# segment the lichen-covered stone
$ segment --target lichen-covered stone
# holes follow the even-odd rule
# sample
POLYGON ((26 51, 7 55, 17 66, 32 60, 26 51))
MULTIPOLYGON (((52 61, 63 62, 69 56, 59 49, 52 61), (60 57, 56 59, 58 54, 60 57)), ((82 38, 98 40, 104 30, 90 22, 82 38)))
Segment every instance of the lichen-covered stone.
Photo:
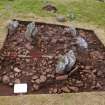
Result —
POLYGON ((77 35, 77 32, 75 27, 68 27, 70 28, 66 28, 65 30, 68 34, 69 33, 74 37, 78 36, 77 35))
POLYGON ((2 78, 2 82, 5 84, 8 84, 10 82, 10 78, 6 75, 5 74, 2 78))
POLYGON ((63 73, 71 70, 74 65, 76 61, 76 58, 73 50, 70 50, 69 52, 64 55, 60 55, 58 61, 56 69, 56 73, 63 73))
POLYGON ((87 49, 88 48, 88 44, 85 39, 79 36, 76 38, 76 42, 78 46, 82 49, 87 49))
POLYGON ((36 28, 35 22, 31 22, 33 23, 29 23, 27 26, 26 32, 25 33, 25 37, 28 41, 32 42, 34 38, 35 38, 38 31, 37 26, 36 28))
POLYGON ((17 21, 12 21, 14 20, 10 21, 9 22, 7 26, 8 32, 11 36, 13 33, 15 33, 15 31, 18 27, 19 26, 19 22, 17 21))

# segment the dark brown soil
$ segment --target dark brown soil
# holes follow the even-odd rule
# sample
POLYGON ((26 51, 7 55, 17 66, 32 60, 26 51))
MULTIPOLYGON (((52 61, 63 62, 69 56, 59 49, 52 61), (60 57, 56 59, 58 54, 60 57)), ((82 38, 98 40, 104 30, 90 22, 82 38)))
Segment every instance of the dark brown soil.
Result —
POLYGON ((38 28, 38 34, 36 38, 30 46, 28 41, 24 38, 24 36, 26 29, 26 25, 30 22, 26 22, 20 21, 19 27, 16 31, 16 33, 12 35, 12 36, 8 34, 3 47, 0 52, 0 77, 1 81, 0 86, 0 95, 14 95, 13 92, 13 84, 16 83, 27 83, 28 85, 28 94, 36 94, 41 93, 39 94, 45 93, 43 94, 51 93, 49 94, 56 93, 61 93, 80 92, 101 91, 105 91, 105 49, 101 42, 99 41, 93 31, 89 30, 79 29, 77 28, 78 33, 88 42, 89 48, 88 52, 86 52, 78 50, 76 52, 77 61, 73 70, 75 69, 75 72, 66 74, 59 75, 55 73, 55 68, 57 61, 57 55, 66 53, 72 46, 73 40, 72 36, 67 33, 65 29, 67 28, 66 26, 54 25, 53 24, 37 23, 36 24, 38 28), (44 57, 46 55, 52 56, 52 58, 44 57), (22 56, 20 58, 20 55, 24 55, 22 56))
POLYGON ((54 12, 54 13, 57 12, 57 8, 53 5, 52 4, 48 4, 46 5, 41 9, 43 9, 47 11, 54 12))

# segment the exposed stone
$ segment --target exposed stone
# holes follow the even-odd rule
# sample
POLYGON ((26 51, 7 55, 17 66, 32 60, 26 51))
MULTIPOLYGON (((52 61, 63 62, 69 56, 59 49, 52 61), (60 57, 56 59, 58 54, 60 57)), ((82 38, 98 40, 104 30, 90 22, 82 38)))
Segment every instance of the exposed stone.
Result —
POLYGON ((34 37, 35 38, 38 32, 38 30, 35 24, 35 22, 32 22, 28 24, 27 27, 25 34, 25 38, 30 42, 34 41, 32 40, 34 39, 35 41, 34 37))
POLYGON ((53 93, 57 93, 57 88, 54 88, 53 91, 53 93))
POLYGON ((28 43, 24 45, 26 46, 25 47, 29 50, 33 49, 33 46, 29 43, 28 43))
POLYGON ((9 84, 9 86, 13 86, 14 85, 11 81, 9 84))
POLYGON ((39 89, 39 85, 35 84, 33 86, 34 90, 38 90, 39 89))
POLYGON ((76 38, 76 42, 78 46, 82 49, 88 49, 88 45, 87 41, 83 38, 79 36, 77 37, 76 38))
POLYGON ((20 73, 22 71, 17 67, 15 67, 14 70, 16 73, 20 73))
POLYGON ((83 86, 83 82, 81 81, 76 81, 76 86, 81 87, 83 86))
POLYGON ((53 92, 53 88, 50 88, 49 90, 49 94, 52 94, 53 92))
POLYGON ((76 61, 76 57, 73 50, 69 50, 65 55, 59 55, 57 64, 56 69, 56 73, 61 74, 66 72, 71 71, 72 67, 75 65, 76 61))
POLYGON ((38 79, 38 76, 34 75, 35 76, 32 76, 33 81, 34 80, 38 79))
POLYGON ((5 84, 8 84, 10 82, 10 78, 6 75, 5 74, 2 78, 2 82, 5 84))
POLYGON ((19 22, 17 21, 9 21, 9 23, 7 27, 10 35, 14 35, 13 34, 18 26, 19 26, 19 22))
POLYGON ((9 77, 12 79, 14 79, 15 75, 14 77, 14 74, 11 74, 9 77))
POLYGON ((102 89, 102 87, 100 83, 97 83, 96 86, 96 88, 102 89))
POLYGON ((48 73, 52 70, 48 68, 49 69, 46 69, 47 74, 48 73))
POLYGON ((70 86, 69 85, 69 89, 73 91, 74 92, 78 92, 79 90, 79 88, 78 87, 70 86))
POLYGON ((64 92, 68 92, 66 93, 70 92, 70 89, 67 87, 63 87, 60 89, 64 92))
POLYGON ((34 81, 32 78, 31 83, 35 83, 35 79, 34 81))
POLYGON ((41 76, 40 77, 40 81, 41 83, 45 82, 47 78, 45 78, 47 77, 43 75, 41 76))
POLYGON ((51 43, 55 44, 56 42, 57 44, 57 39, 53 38, 51 41, 51 43))
POLYGON ((77 35, 77 31, 75 27, 68 27, 70 28, 65 28, 65 30, 68 34, 69 33, 74 37, 78 36, 77 35))
POLYGON ((50 78, 54 78, 54 75, 52 74, 47 74, 47 77, 50 78))
POLYGON ((68 75, 60 75, 62 76, 58 76, 57 75, 56 80, 66 80, 68 77, 68 75))
POLYGON ((13 82, 17 84, 21 83, 20 79, 17 79, 13 82))
POLYGON ((97 76, 101 77, 103 74, 103 72, 102 71, 98 71, 97 74, 97 76))
POLYGON ((40 84, 41 80, 40 82, 40 79, 36 79, 35 82, 38 84, 40 84))
POLYGON ((86 66, 85 68, 86 70, 90 70, 91 68, 91 66, 86 66))
POLYGON ((62 38, 61 37, 58 41, 60 42, 58 43, 64 43, 66 41, 62 38))

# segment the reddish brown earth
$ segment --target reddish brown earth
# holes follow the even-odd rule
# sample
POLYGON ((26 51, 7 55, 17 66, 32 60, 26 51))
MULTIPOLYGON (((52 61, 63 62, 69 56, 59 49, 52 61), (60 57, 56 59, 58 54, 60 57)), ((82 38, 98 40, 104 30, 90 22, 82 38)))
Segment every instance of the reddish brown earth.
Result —
POLYGON ((93 31, 89 30, 79 29, 77 29, 78 33, 88 42, 89 48, 88 52, 80 51, 78 48, 76 52, 77 61, 73 69, 74 70, 76 70, 72 73, 64 74, 60 75, 56 74, 55 69, 55 68, 57 61, 57 55, 60 54, 65 54, 72 46, 73 40, 72 36, 68 33, 66 31, 67 26, 62 26, 50 24, 40 23, 36 23, 36 24, 38 28, 38 33, 36 38, 32 44, 31 46, 30 46, 28 41, 24 38, 24 36, 28 22, 20 22, 20 24, 14 35, 12 35, 12 36, 8 34, 3 46, 0 52, 0 82, 1 80, 0 87, 0 95, 14 95, 13 92, 13 87, 14 83, 27 83, 28 85, 28 91, 29 95, 30 93, 34 94, 38 93, 42 94, 43 93, 47 94, 48 93, 52 94, 53 93, 61 93, 80 92, 101 91, 105 91, 105 48, 102 44, 97 38, 93 31), (43 56, 48 55, 52 56, 52 58, 45 57, 43 56), (20 55, 24 55, 22 56, 20 58, 20 55))

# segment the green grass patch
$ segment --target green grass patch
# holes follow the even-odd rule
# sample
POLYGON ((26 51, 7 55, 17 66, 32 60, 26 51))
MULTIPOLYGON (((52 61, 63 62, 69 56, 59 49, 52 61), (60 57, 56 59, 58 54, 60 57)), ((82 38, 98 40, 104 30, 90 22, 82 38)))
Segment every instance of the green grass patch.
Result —
POLYGON ((65 1, 57 0, 0 0, 0 13, 3 9, 5 11, 5 15, 6 15, 6 11, 7 11, 7 17, 10 11, 11 14, 11 10, 13 12, 12 14, 13 16, 13 13, 18 13, 22 13, 26 15, 29 13, 33 13, 39 16, 45 16, 43 17, 54 16, 56 15, 53 13, 52 13, 42 10, 42 8, 45 4, 46 1, 48 1, 52 3, 56 6, 58 10, 56 14, 61 14, 67 16, 71 11, 74 15, 75 13, 76 18, 75 21, 83 22, 88 23, 90 23, 98 25, 102 27, 105 27, 105 3, 99 2, 96 1, 98 0, 63 0, 65 1), (5 10, 6 6, 8 7, 9 4, 12 7, 9 10, 5 10))

